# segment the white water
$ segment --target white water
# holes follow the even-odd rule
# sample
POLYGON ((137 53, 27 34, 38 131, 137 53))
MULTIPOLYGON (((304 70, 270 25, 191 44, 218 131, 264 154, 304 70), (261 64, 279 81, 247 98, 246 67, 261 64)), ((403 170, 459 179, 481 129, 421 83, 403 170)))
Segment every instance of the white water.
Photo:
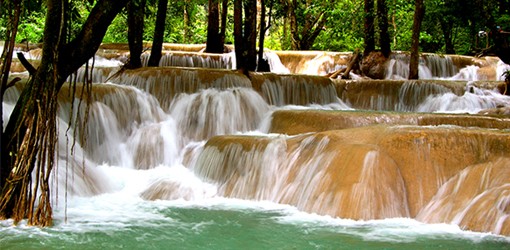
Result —
MULTIPOLYGON (((285 215, 278 217, 278 222, 287 224, 328 225, 342 234, 355 234, 369 240, 397 242, 410 242, 422 235, 453 235, 477 242, 485 239, 489 234, 465 232, 454 225, 437 224, 433 225, 423 224, 411 219, 390 219, 371 221, 353 221, 299 212, 297 208, 264 201, 255 202, 224 198, 218 195, 221 188, 201 178, 194 168, 206 140, 211 136, 225 134, 256 134, 267 137, 267 119, 277 107, 265 103, 259 94, 248 88, 206 89, 192 94, 180 93, 169 107, 161 108, 155 98, 146 93, 131 87, 115 86, 120 90, 129 89, 131 96, 122 91, 91 105, 91 120, 89 126, 91 137, 88 144, 83 147, 76 145, 72 154, 68 151, 70 146, 65 137, 67 127, 66 110, 61 111, 63 119, 59 121, 60 130, 59 163, 54 179, 58 191, 54 197, 56 230, 79 232, 100 230, 107 231, 113 228, 127 228, 135 223, 151 227, 155 221, 174 223, 173 219, 156 212, 159 208, 168 206, 237 209, 254 209, 262 211, 278 211, 285 215), (163 190, 168 201, 147 201, 141 198, 143 192, 157 184, 171 187, 163 190), (349 230, 353 228, 363 228, 366 230, 349 230), (206 134, 195 138, 195 134, 206 134), (195 104, 198 109, 191 109, 195 104), (205 127, 206 122, 213 122, 205 127)), ((448 93, 441 93, 422 103, 423 111, 456 112, 476 112, 481 109, 509 104, 509 99, 494 92, 475 89, 474 93, 467 92, 463 97, 455 97, 448 93), (434 103, 444 104, 445 100, 459 104, 444 105, 436 109, 434 103), (456 98, 465 99, 456 102, 456 98)), ((298 108, 349 109, 342 102, 333 102, 325 105, 288 106, 278 107, 285 109, 298 108)), ((10 230, 27 230, 22 227, 13 227, 10 221, 1 221, 2 225, 10 230)), ((261 197, 278 197, 274 190, 261 190, 261 197)), ((12 105, 4 105, 4 121, 12 109, 12 105)), ((265 159, 267 164, 277 157, 273 150, 265 159)), ((311 173, 300 173, 300 178, 310 178, 311 173)), ((320 159, 316 159, 312 166, 320 168, 320 159)), ((45 233, 36 229, 29 229, 34 234, 45 233)), ((298 193, 301 200, 310 193, 298 193)), ((309 185, 317 184, 321 180, 315 179, 309 185)), ((286 192, 294 192, 292 185, 286 192)), ((283 103, 277 99, 274 103, 283 103)), ((275 179, 279 176, 267 176, 275 179)))
POLYGON ((466 87, 466 91, 461 97, 449 92, 435 95, 429 95, 416 109, 417 112, 429 112, 452 113, 466 113, 475 114, 482 110, 490 109, 500 107, 506 107, 510 106, 510 96, 503 95, 498 92, 499 91, 482 89, 472 86, 469 82, 466 87))
MULTIPOLYGON (((504 79, 503 72, 509 70, 510 66, 497 59, 493 60, 492 58, 484 60, 486 65, 482 68, 475 65, 470 65, 460 68, 456 67, 449 55, 442 56, 434 54, 427 54, 420 58, 418 67, 419 79, 432 79, 455 80, 471 81, 490 80, 503 81, 504 79), (495 77, 485 75, 484 71, 495 71, 495 77)), ((386 69, 386 79, 404 80, 409 78, 409 56, 401 53, 393 53, 388 61, 386 69)))

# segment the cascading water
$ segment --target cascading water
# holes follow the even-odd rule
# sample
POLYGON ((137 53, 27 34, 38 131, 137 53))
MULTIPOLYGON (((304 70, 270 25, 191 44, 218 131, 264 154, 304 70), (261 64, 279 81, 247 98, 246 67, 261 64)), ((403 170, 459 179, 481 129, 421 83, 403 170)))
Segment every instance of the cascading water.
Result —
MULTIPOLYGON (((59 165, 54 175, 55 226, 48 229, 35 229, 12 225, 11 221, 0 221, 0 245, 9 247, 40 247, 41 242, 50 247, 79 247, 89 243, 92 248, 132 247, 161 248, 169 246, 186 249, 241 248, 250 245, 256 248, 336 248, 347 244, 349 248, 400 248, 445 246, 449 248, 499 248, 508 246, 508 237, 463 231, 459 228, 506 235, 510 234, 510 221, 508 214, 508 175, 506 154, 510 148, 507 130, 492 129, 507 124, 507 119, 487 117, 473 122, 471 116, 441 115, 408 112, 477 112, 481 109, 510 105, 510 100, 492 90, 462 83, 424 82, 333 81, 323 77, 253 73, 248 77, 236 71, 162 67, 126 71, 104 84, 95 84, 92 90, 87 123, 83 123, 85 108, 64 89, 60 97, 59 130, 59 165), (453 96, 470 100, 437 109, 433 99, 453 96), (480 183, 478 190, 463 192, 461 186, 475 186, 469 178, 480 183), (488 208, 490 218, 481 228, 476 225, 486 215, 483 208, 488 208), (362 109, 398 111, 406 113, 358 111, 362 109), (87 134, 87 141, 80 141, 80 134, 87 134), (467 122, 446 123, 443 119, 467 122)), ((4 103, 4 119, 13 107, 10 103, 4 103)), ((13 90, 8 100, 20 94, 13 90)))

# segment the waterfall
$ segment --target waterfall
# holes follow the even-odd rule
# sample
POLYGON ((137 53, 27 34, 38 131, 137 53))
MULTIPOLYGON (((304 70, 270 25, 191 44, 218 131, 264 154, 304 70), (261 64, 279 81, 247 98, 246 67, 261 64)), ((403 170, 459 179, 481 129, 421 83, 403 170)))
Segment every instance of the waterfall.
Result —
MULTIPOLYGON (((174 67, 167 66, 123 71, 104 84, 117 66, 102 62, 90 73, 95 82, 90 93, 85 93, 81 84, 76 85, 77 95, 70 94, 72 88, 67 84, 60 91, 58 121, 59 137, 58 166, 52 177, 56 200, 62 201, 63 194, 81 198, 85 204, 90 197, 117 198, 113 205, 142 206, 142 213, 156 209, 143 207, 150 200, 180 200, 200 202, 212 198, 241 199, 273 202, 293 206, 300 211, 339 218, 366 220, 405 217, 428 223, 453 223, 464 229, 510 235, 508 153, 510 146, 508 131, 510 122, 505 116, 468 115, 486 109, 510 106, 510 97, 495 92, 502 84, 490 78, 508 69, 507 65, 492 63, 463 66, 452 56, 427 56, 421 60, 425 80, 334 80, 317 75, 343 67, 350 56, 344 53, 308 52, 299 53, 265 52, 272 69, 285 73, 251 73, 247 75, 235 70, 174 67), (488 81, 468 82, 460 79, 471 78, 480 80, 482 70, 488 81), (289 74, 295 70, 315 75, 289 74), (302 60, 310 60, 309 64, 299 64, 302 60)), ((205 53, 192 54, 168 52, 164 63, 206 67, 227 67, 235 58, 230 54, 213 56, 205 53)), ((3 108, 5 121, 20 93, 21 85, 8 90, 3 108)), ((405 77, 402 55, 393 57, 389 71, 392 79, 405 77)))
POLYGON ((338 98, 334 84, 327 78, 314 76, 298 75, 285 75, 263 74, 256 74, 254 73, 251 80, 255 82, 256 88, 260 88, 262 95, 267 102, 272 105, 280 106, 292 104, 293 105, 322 104, 336 103, 343 104, 343 102, 338 98))
POLYGON ((510 208, 510 186, 507 181, 510 176, 510 172, 505 170, 510 162, 508 158, 499 158, 492 162, 474 165, 467 168, 462 171, 442 185, 439 191, 427 205, 417 215, 417 219, 431 223, 454 223, 466 228, 470 224, 478 224, 483 231, 490 231, 500 235, 504 222, 509 219, 508 212, 510 208))
MULTIPOLYGON (((192 52, 187 52, 174 51, 170 52, 165 52, 160 59, 159 66, 167 66, 190 67, 206 68, 223 69, 234 69, 235 63, 232 58, 235 57, 235 53, 221 54, 202 53, 192 52)), ((147 66, 149 57, 149 53, 144 53, 142 56, 142 65, 147 66)))
POLYGON ((214 138, 208 141, 194 169, 199 175, 219 185, 219 192, 226 196, 245 199, 268 200, 296 206, 301 210, 345 218, 367 219, 408 216, 409 212, 405 200, 405 188, 402 179, 394 176, 399 176, 398 170, 390 159, 376 151, 372 147, 356 146, 356 144, 339 145, 335 134, 331 139, 327 136, 316 136, 312 135, 289 138, 279 137, 240 137, 214 138), (377 191, 384 188, 387 192, 382 197, 377 191))
POLYGON ((127 71, 111 81, 132 86, 145 91, 157 98, 164 110, 168 110, 174 97, 181 93, 194 93, 202 89, 213 88, 224 89, 238 87, 251 87, 250 81, 242 74, 236 71, 222 70, 210 71, 206 69, 194 68, 178 68, 162 67, 158 68, 143 68, 135 70, 127 71))
POLYGON ((271 72, 281 74, 290 74, 290 73, 289 69, 284 66, 286 65, 283 65, 279 57, 275 52, 269 51, 265 51, 263 55, 265 60, 267 60, 269 64, 271 72))
POLYGON ((234 88, 225 90, 211 89, 205 89, 193 94, 181 94, 175 98, 169 108, 171 116, 178 121, 178 125, 184 134, 182 136, 196 141, 205 140, 216 135, 234 134, 240 132, 245 132, 257 129, 263 115, 269 111, 269 107, 259 94, 249 88, 234 88))
POLYGON ((501 94, 497 91, 480 89, 475 86, 471 86, 468 82, 466 90, 463 95, 458 95, 448 92, 441 94, 428 95, 424 101, 415 109, 419 112, 442 112, 473 113, 477 113, 481 111, 498 107, 510 105, 510 97, 501 94))
MULTIPOLYGON (((434 79, 457 80, 469 81, 488 80, 501 80, 501 75, 509 66, 503 63, 499 60, 494 61, 491 57, 477 59, 469 57, 454 55, 440 55, 428 53, 423 53, 420 58, 418 67, 419 79, 434 79)), ((409 62, 410 58, 408 54, 396 52, 391 54, 385 74, 387 79, 399 80, 408 79, 409 73, 409 62)))

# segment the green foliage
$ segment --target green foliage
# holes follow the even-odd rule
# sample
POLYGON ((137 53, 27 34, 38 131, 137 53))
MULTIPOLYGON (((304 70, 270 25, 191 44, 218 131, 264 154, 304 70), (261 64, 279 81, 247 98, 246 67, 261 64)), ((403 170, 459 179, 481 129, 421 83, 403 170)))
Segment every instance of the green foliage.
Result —
POLYGON ((104 44, 105 43, 127 43, 127 13, 124 9, 124 11, 118 14, 115 18, 112 23, 109 27, 103 39, 104 44))
POLYGON ((42 12, 33 12, 29 15, 27 15, 23 18, 21 20, 18 30, 18 34, 16 38, 16 42, 27 41, 32 43, 36 43, 41 42, 43 34, 44 28, 45 18, 45 14, 42 12))
MULTIPOLYGON (((487 31, 495 25, 500 25, 506 30, 510 30, 510 10, 500 10, 501 4, 495 0, 474 1, 456 0, 427 0, 426 5, 426 12, 420 36, 420 51, 443 53, 446 51, 446 31, 451 32, 450 39, 456 54, 471 54, 478 46, 475 39, 479 30, 487 31)), ((311 48, 316 50, 349 51, 363 47, 363 32, 364 0, 321 0, 319 1, 297 1, 296 13, 299 29, 303 29, 303 25, 310 17, 325 13, 327 17, 327 22, 311 48)), ((186 0, 184 1, 170 1, 168 6, 164 42, 177 43, 206 43, 208 0, 186 0), (189 23, 184 22, 185 8, 189 16, 189 23)), ((414 7, 414 1, 404 0, 387 1, 388 7, 389 32, 392 43, 392 50, 410 50, 414 7)), ((39 42, 42 37, 45 14, 45 7, 40 0, 23 0, 24 12, 19 29, 17 41, 39 42)), ((290 48, 290 33, 289 24, 285 20, 288 1, 273 0, 271 27, 266 34, 265 47, 276 50, 285 50, 290 48)), ((106 43, 127 43, 127 14, 124 12, 116 17, 103 40, 106 43)), ((69 31, 72 35, 78 30, 91 8, 94 1, 83 1, 71 0, 71 19, 69 31)), ((151 41, 153 35, 157 9, 157 0, 147 0, 144 40, 151 41)), ((233 26, 232 13, 230 10, 225 44, 233 43, 233 26)), ((0 18, 0 39, 4 39, 8 21, 4 12, 0 18)), ((272 1, 266 1, 267 11, 272 1)))

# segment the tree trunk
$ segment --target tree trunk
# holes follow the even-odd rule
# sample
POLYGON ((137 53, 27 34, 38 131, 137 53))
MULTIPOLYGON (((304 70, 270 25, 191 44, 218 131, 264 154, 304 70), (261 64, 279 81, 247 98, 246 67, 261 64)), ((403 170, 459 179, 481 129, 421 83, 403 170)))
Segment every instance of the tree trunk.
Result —
POLYGON ((421 27, 422 20, 424 16, 425 12, 425 8, 423 0, 416 0, 415 5, 415 11, 413 23, 412 43, 411 50, 411 54, 409 68, 409 79, 418 79, 419 75, 418 69, 419 61, 419 39, 421 27))
POLYGON ((225 39, 226 29, 228 14, 228 5, 229 1, 227 0, 223 0, 222 2, 222 6, 221 23, 220 34, 221 44, 224 45, 225 43, 225 39))
POLYGON ((375 50, 374 21, 374 13, 373 15, 374 7, 374 0, 364 0, 364 31, 365 35, 364 40, 364 51, 363 55, 366 56, 371 52, 375 50))
POLYGON ((128 63, 127 68, 138 68, 142 67, 141 56, 143 52, 143 41, 145 5, 145 0, 130 0, 127 6, 128 14, 128 39, 130 54, 130 58, 128 63))
POLYGON ((168 4, 168 0, 158 0, 158 7, 154 35, 151 51, 151 54, 148 62, 148 66, 153 66, 151 67, 159 66, 159 62, 161 58, 162 54, 162 50, 164 37, 166 17, 167 10, 168 4))
POLYGON ((264 50, 264 42, 266 30, 266 15, 265 0, 260 0, 261 9, 260 20, 259 43, 258 56, 257 71, 260 72, 269 72, 270 70, 269 66, 268 61, 263 58, 264 50))
POLYGON ((244 47, 243 35, 242 12, 242 0, 234 0, 234 43, 235 47, 236 65, 237 63, 236 68, 243 71, 246 70, 246 66, 244 64, 244 56, 243 54, 245 50, 244 47))
MULTIPOLYGON (((3 97, 5 92, 8 87, 8 79, 10 71, 14 49, 16 36, 19 23, 19 18, 21 14, 21 5, 19 0, 12 1, 13 7, 12 18, 8 18, 12 20, 12 24, 7 32, 9 39, 5 41, 4 48, 2 55, 3 60, 2 67, 0 74, 1 76, 0 81, 0 128, 4 129, 3 128, 3 97)), ((4 156, 0 153, 0 173, 0 187, 2 187, 9 172, 3 170, 3 160, 4 156)), ((3 141, 3 134, 0 130, 0 152, 4 152, 3 141)), ((9 11, 8 15, 11 16, 11 12, 9 11)))
POLYGON ((185 0, 184 8, 183 21, 183 43, 188 43, 190 39, 190 33, 189 29, 190 25, 189 8, 190 1, 189 0, 185 0))
POLYGON ((442 30, 445 44, 445 53, 448 54, 455 54, 455 51, 452 38, 453 21, 441 19, 439 22, 442 30))
POLYGON ((47 0, 47 12, 45 24, 41 62, 34 77, 26 84, 12 113, 4 133, 2 156, 2 172, 6 171, 9 175, 3 185, 0 201, 0 219, 12 218, 17 224, 21 219, 28 218, 28 224, 46 226, 52 223, 52 212, 49 197, 49 177, 54 165, 57 139, 56 126, 57 95, 66 78, 95 54, 109 25, 117 14, 126 4, 124 0, 98 0, 81 30, 74 40, 66 45, 65 17, 69 9, 65 2, 58 0, 47 0))
POLYGON ((243 23, 243 5, 242 0, 234 0, 234 29, 235 45, 237 68, 246 72, 255 70, 257 61, 256 60, 257 55, 256 48, 256 39, 257 35, 256 28, 257 11, 256 0, 246 0, 244 7, 244 12, 245 18, 243 23))
POLYGON ((390 37, 388 31, 388 11, 387 4, 386 0, 378 0, 377 3, 377 12, 378 24, 380 32, 380 42, 381 50, 382 54, 386 57, 390 57, 389 56, 391 52, 391 46, 390 37))
POLYGON ((221 42, 220 34, 219 5, 219 0, 209 0, 209 13, 208 18, 207 35, 207 39, 206 48, 205 52, 210 53, 223 53, 223 45, 221 42))
POLYGON ((257 66, 257 51, 256 47, 257 35, 257 0, 246 0, 244 8, 245 13, 244 30, 245 41, 247 53, 246 64, 248 71, 255 71, 257 66))
POLYGON ((291 0, 293 1, 289 1, 288 7, 288 11, 287 15, 288 15, 290 34, 291 44, 291 49, 294 50, 299 50, 300 45, 299 42, 301 40, 299 36, 299 32, 298 28, 297 19, 295 11, 295 7, 297 4, 296 0, 291 0))

